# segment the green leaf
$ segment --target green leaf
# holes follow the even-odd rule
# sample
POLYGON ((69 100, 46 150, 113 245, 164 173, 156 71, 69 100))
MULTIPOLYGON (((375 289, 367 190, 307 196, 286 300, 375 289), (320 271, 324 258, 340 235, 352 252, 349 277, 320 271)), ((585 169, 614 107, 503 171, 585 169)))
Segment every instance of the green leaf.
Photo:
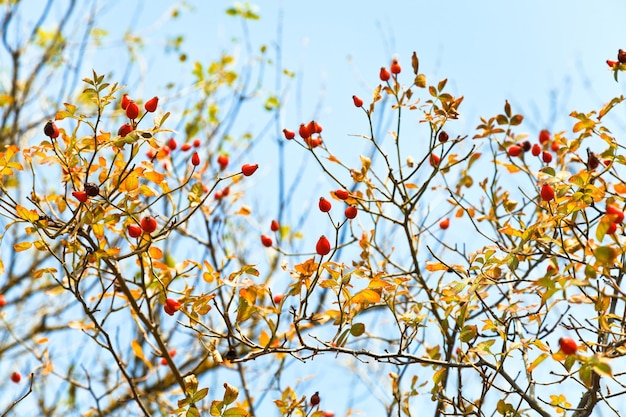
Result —
POLYGON ((208 392, 209 388, 202 388, 194 394, 192 398, 192 402, 195 403, 200 401, 204 398, 205 398, 208 392))
POLYGON ((224 394, 223 401, 225 405, 228 405, 232 403, 237 399, 238 393, 238 389, 226 383, 224 383, 225 392, 224 394))
POLYGON ((618 255, 618 250, 612 247, 608 246, 603 246, 595 249, 594 251, 594 255, 598 263, 603 266, 612 266, 614 263, 618 255))
POLYGON ((362 323, 357 323, 353 324, 350 330, 350 332, 353 336, 357 337, 362 335, 365 331, 365 325, 362 323))
POLYGON ((477 335, 477 326, 473 325, 467 325, 462 328, 460 335, 460 340, 465 343, 469 342, 474 339, 477 335))
POLYGON ((276 109, 280 107, 280 103, 277 97, 275 96, 271 96, 265 101, 264 108, 268 111, 270 111, 276 109))

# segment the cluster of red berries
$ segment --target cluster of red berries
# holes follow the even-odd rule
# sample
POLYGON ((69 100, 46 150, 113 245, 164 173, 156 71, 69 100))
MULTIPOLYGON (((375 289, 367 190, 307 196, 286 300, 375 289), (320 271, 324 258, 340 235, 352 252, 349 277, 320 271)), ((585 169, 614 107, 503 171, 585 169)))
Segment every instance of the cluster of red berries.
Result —
MULTIPOLYGON (((507 151, 508 155, 512 157, 516 157, 526 152, 530 151, 533 156, 541 156, 542 161, 548 165, 553 159, 552 154, 547 149, 547 145, 551 138, 550 132, 544 128, 539 134, 539 143, 537 144, 531 145, 530 141, 525 141, 521 143, 510 146, 507 151)), ((560 149, 560 145, 557 141, 553 141, 550 146, 550 149, 555 152, 560 149)))
MULTIPOLYGON (((170 157, 171 153, 177 149, 178 149, 178 144, 175 138, 172 137, 161 147, 159 149, 151 148, 146 152, 146 156, 150 159, 159 159, 159 160, 170 157)), ((186 152, 193 148, 198 148, 202 145, 200 139, 196 138, 191 143, 187 142, 183 143, 180 147, 180 151, 186 152)), ((190 159, 192 165, 197 166, 201 163, 200 158, 198 152, 195 150, 190 159)))
POLYGON ((78 190, 71 193, 79 202, 84 203, 88 201, 90 197, 94 197, 99 195, 100 190, 98 185, 94 183, 88 182, 84 184, 83 190, 78 190))
MULTIPOLYGON (((169 356, 173 358, 176 354, 177 353, 176 349, 173 349, 168 352, 169 354, 169 356)), ((162 364, 160 365, 167 365, 167 360, 165 357, 161 357, 160 363, 162 364)))
MULTIPOLYGON (((261 236, 261 241, 264 247, 272 247, 273 243, 273 242, 272 238, 267 235, 263 234, 261 236)), ((270 224, 270 231, 275 232, 279 231, 280 227, 279 222, 276 220, 272 220, 270 224)))
POLYGON ((381 67, 379 74, 379 76, 380 80, 384 82, 388 82, 393 74, 394 78, 401 72, 401 67, 397 59, 394 59, 391 64, 389 69, 388 71, 386 67, 381 67))
POLYGON ((612 221, 606 233, 611 235, 615 233, 617 229, 618 224, 622 224, 624 220, 625 216, 624 212, 614 205, 608 204, 606 207, 605 216, 610 216, 612 221))
MULTIPOLYGON (((122 97, 120 106, 125 112, 127 117, 130 121, 130 123, 124 123, 118 130, 118 136, 124 137, 136 129, 137 123, 134 121, 139 117, 140 111, 139 107, 135 101, 129 98, 128 94, 124 94, 122 97)), ((156 111, 159 99, 155 96, 144 103, 144 108, 147 113, 156 111)))
MULTIPOLYGON (((299 135, 310 149, 313 149, 321 145, 322 143, 321 133, 323 130, 322 126, 316 121, 313 120, 306 124, 302 122, 298 130, 299 135)), ((291 130, 285 128, 283 131, 284 136, 287 140, 291 140, 295 138, 295 132, 291 130)))
POLYGON ((156 219, 152 216, 148 215, 142 218, 139 225, 135 224, 130 224, 127 228, 127 232, 129 236, 133 238, 137 238, 141 236, 144 232, 150 234, 156 230, 158 225, 156 219))
MULTIPOLYGON (((347 219, 355 219, 358 213, 358 209, 356 205, 351 204, 344 210, 344 214, 347 219)), ((318 204, 318 208, 323 212, 328 212, 331 210, 332 206, 331 202, 324 197, 320 197, 318 204)), ((338 189, 331 193, 340 200, 346 201, 350 196, 349 191, 342 189, 338 189)))

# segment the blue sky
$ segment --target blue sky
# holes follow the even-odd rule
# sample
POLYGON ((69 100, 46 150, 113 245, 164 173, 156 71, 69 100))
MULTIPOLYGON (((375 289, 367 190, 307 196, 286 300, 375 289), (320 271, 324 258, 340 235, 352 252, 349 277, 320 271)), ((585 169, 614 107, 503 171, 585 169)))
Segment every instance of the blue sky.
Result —
MULTIPOLYGON (((624 91, 622 84, 615 83, 605 63, 605 59, 615 59, 618 48, 626 48, 625 2, 614 0, 593 4, 587 1, 545 1, 538 0, 507 2, 492 0, 470 2, 465 0, 437 1, 266 1, 255 1, 262 20, 248 23, 254 48, 264 43, 271 48, 276 43, 278 21, 282 22, 282 65, 296 73, 296 77, 289 85, 282 116, 283 126, 293 129, 314 117, 323 124, 328 139, 341 149, 348 149, 352 143, 349 135, 366 131, 365 117, 352 104, 353 93, 367 99, 378 82, 378 70, 395 56, 399 59, 409 81, 410 57, 415 50, 420 58, 420 71, 426 74, 431 83, 447 77, 452 94, 465 96, 461 119, 453 124, 451 135, 472 134, 480 116, 489 117, 501 112, 506 98, 512 102, 513 109, 526 115, 525 128, 533 137, 540 129, 563 130, 572 125, 568 115, 571 110, 590 111, 624 91)), ((191 59, 215 60, 221 51, 232 51, 244 46, 232 39, 241 37, 241 26, 237 20, 225 16, 224 10, 233 3, 226 1, 190 1, 194 11, 183 9, 180 19, 165 23, 161 18, 172 5, 169 1, 147 2, 119 2, 103 8, 102 25, 114 36, 122 36, 128 27, 145 38, 142 63, 146 73, 135 73, 130 77, 145 98, 160 95, 166 107, 168 91, 163 85, 172 80, 191 83, 191 63, 179 64, 176 54, 162 54, 164 37, 182 35, 185 39, 183 49, 191 59)), ((339 366, 313 383, 310 376, 323 367, 334 365, 334 356, 303 364, 294 364, 293 381, 300 381, 303 393, 308 395, 319 387, 328 408, 334 408, 339 416, 349 406, 361 407, 371 394, 366 389, 350 390, 351 385, 362 378, 339 366)), ((105 48, 91 51, 85 67, 120 76, 125 55, 114 56, 105 48)), ((257 154, 261 168, 256 184, 275 174, 272 170, 273 148, 257 154)), ((302 198, 304 208, 318 198, 318 194, 310 193, 302 198)), ((371 415, 382 415, 382 410, 372 400, 371 415)), ((273 207, 260 208, 263 215, 272 216, 273 207)), ((268 92, 275 87, 270 73, 267 77, 268 92)), ((298 162, 302 149, 296 148, 291 155, 298 162)), ((235 375, 226 375, 232 384, 238 384, 235 375)))

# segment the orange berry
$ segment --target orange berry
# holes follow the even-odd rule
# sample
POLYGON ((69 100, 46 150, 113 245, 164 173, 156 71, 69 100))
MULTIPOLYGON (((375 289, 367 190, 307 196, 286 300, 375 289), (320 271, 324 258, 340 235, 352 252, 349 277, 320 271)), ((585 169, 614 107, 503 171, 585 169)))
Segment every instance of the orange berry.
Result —
POLYGON ((181 151, 187 151, 191 149, 192 147, 192 145, 191 144, 186 142, 181 145, 181 151))
POLYGON ((557 152, 558 152, 561 146, 560 145, 558 142, 552 142, 551 147, 550 147, 552 151, 557 152))
POLYGON ((399 74, 401 71, 401 67, 400 65, 396 59, 394 59, 390 67, 390 70, 392 74, 399 74))
POLYGON ((6 304, 6 300, 4 294, 0 294, 0 307, 4 307, 6 304))
POLYGON ((295 132, 292 131, 285 128, 283 131, 284 135, 287 140, 290 140, 295 138, 295 132))
POLYGON ((310 132, 308 129, 307 125, 301 123, 298 132, 300 137, 304 139, 309 138, 313 132, 310 132))
POLYGON ((86 192, 87 191, 81 190, 83 191, 76 191, 72 192, 72 194, 79 202, 84 203, 88 201, 89 197, 86 192))
POLYGON ((284 294, 277 294, 273 296, 273 302, 276 304, 280 304, 284 298, 284 294))
POLYGON ((386 82, 390 79, 390 74, 388 70, 384 67, 381 67, 379 75, 381 81, 386 82))
POLYGON ((195 138, 192 143, 194 145, 192 146, 197 148, 201 146, 201 142, 199 138, 195 138))
POLYGON ((449 218, 444 218, 446 219, 441 220, 439 224, 440 228, 444 230, 448 228, 450 224, 450 222, 449 218))
POLYGON ((222 154, 218 156, 217 161, 220 166, 220 170, 225 170, 229 163, 229 158, 227 155, 223 154, 222 154))

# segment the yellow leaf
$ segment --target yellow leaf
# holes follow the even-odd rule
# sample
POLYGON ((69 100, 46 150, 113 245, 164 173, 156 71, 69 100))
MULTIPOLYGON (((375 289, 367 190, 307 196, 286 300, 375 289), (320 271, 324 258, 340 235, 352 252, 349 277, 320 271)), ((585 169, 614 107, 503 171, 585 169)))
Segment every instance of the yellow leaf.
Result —
POLYGON ((413 183, 406 183, 405 185, 407 189, 415 189, 419 188, 419 186, 413 183))
POLYGON ((149 253, 152 259, 161 259, 163 255, 162 251, 158 248, 154 246, 151 246, 149 249, 149 253))
POLYGON ((139 186, 139 180, 138 173, 136 170, 129 174, 129 175, 124 181, 122 187, 120 187, 122 190, 127 191, 132 191, 136 190, 139 186))
POLYGON ((48 342, 49 340, 48 338, 44 337, 40 338, 37 341, 38 344, 44 344, 48 342))
POLYGON ((426 265, 426 270, 432 272, 445 270, 446 271, 448 270, 448 266, 444 264, 440 263, 431 262, 427 262, 426 265))
POLYGON ((626 192, 626 184, 619 182, 621 183, 616 183, 614 186, 615 191, 620 194, 625 194, 626 192))
POLYGON ((367 288, 360 291, 352 297, 351 302, 357 304, 370 304, 377 303, 381 300, 381 295, 380 290, 375 290, 367 288))
POLYGON ((157 184, 161 183, 165 177, 164 174, 159 173, 155 171, 148 171, 144 173, 144 177, 149 180, 157 184))
POLYGON ((547 358, 550 356, 548 353, 542 353, 530 364, 527 370, 529 373, 533 371, 537 366, 547 358))
POLYGON ((150 369, 152 369, 152 364, 145 358, 142 347, 141 346, 137 341, 133 339, 131 342, 131 347, 136 356, 142 360, 146 365, 150 369))
POLYGON ((13 247, 16 252, 19 252, 30 249, 30 248, 32 245, 32 243, 30 242, 23 242, 15 244, 14 243, 13 247))
POLYGON ((236 213, 237 214, 246 216, 251 214, 251 209, 245 205, 241 207, 236 213))
POLYGON ((17 206, 16 204, 16 210, 18 217, 19 217, 24 220, 31 222, 35 222, 35 221, 39 220, 39 216, 35 210, 29 210, 22 206, 18 204, 17 206))

